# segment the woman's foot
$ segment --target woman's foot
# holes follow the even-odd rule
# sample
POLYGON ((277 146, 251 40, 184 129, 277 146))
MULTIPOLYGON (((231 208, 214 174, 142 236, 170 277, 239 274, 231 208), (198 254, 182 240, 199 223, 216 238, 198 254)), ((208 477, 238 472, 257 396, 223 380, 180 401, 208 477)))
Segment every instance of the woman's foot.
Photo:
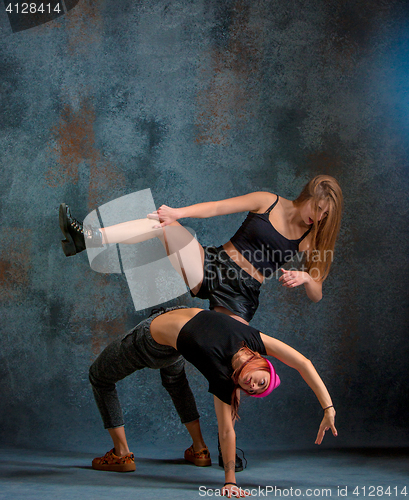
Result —
POLYGON ((59 210, 59 222, 60 228, 66 239, 62 241, 62 246, 65 256, 72 256, 85 250, 87 246, 90 247, 102 247, 102 234, 98 229, 88 228, 84 228, 83 224, 72 216, 69 208, 65 203, 61 203, 59 210))
POLYGON ((185 460, 190 462, 197 466, 210 466, 211 462, 210 453, 207 447, 203 448, 199 451, 195 452, 192 445, 185 451, 184 456, 185 460))
POLYGON ((126 472, 135 471, 136 468, 133 453, 128 453, 124 456, 120 457, 114 454, 114 448, 109 451, 102 457, 94 458, 92 462, 92 468, 96 470, 108 471, 121 472, 126 472))

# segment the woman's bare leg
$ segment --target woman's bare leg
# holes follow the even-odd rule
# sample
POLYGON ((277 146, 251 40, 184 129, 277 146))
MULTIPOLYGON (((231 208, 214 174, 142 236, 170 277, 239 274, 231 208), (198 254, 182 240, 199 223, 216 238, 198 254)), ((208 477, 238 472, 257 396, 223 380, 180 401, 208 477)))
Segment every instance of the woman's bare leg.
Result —
POLYGON ((139 219, 118 224, 104 228, 101 228, 100 230, 104 244, 114 243, 133 244, 151 239, 157 237, 163 233, 162 228, 157 229, 153 228, 159 223, 157 221, 146 218, 144 219, 139 219))
POLYGON ((203 274, 204 252, 203 248, 190 232, 176 221, 164 228, 155 228, 158 224, 157 220, 145 218, 126 222, 100 229, 103 243, 107 244, 111 243, 134 244, 156 238, 160 240, 164 247, 170 260, 172 265, 184 280, 186 284, 192 291, 195 295, 199 289, 203 280, 203 274))
MULTIPOLYGON (((122 457, 130 453, 126 438, 124 426, 108 429, 110 435, 112 439, 114 447, 114 452, 116 456, 122 457)), ((206 447, 201 431, 199 419, 185 424, 186 427, 192 439, 194 451, 199 451, 206 447)))
POLYGON ((126 438, 124 426, 120 426, 122 427, 117 427, 108 429, 110 435, 112 439, 114 446, 114 452, 116 456, 122 457, 129 453, 130 453, 126 438))
POLYGON ((199 451, 206 447, 201 431, 199 420, 198 418, 197 420, 185 424, 186 427, 192 439, 193 443, 193 447, 194 451, 198 452, 199 451))
POLYGON ((203 281, 204 249, 191 233, 177 222, 173 223, 165 227, 161 236, 158 236, 164 246, 174 268, 177 270, 177 264, 179 264, 180 272, 186 284, 195 295, 198 292, 203 281), (176 258, 178 262, 175 262, 176 258))

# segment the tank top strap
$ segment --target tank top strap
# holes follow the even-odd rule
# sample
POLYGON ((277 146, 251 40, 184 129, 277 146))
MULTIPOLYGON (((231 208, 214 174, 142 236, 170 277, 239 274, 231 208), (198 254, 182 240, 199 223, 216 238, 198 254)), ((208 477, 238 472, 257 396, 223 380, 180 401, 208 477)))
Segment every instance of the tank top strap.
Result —
POLYGON ((279 198, 278 194, 277 197, 277 198, 275 202, 266 210, 265 214, 269 214, 274 207, 275 207, 278 202, 279 198))
POLYGON ((298 241, 300 242, 309 234, 312 229, 312 224, 309 229, 304 233, 298 241))

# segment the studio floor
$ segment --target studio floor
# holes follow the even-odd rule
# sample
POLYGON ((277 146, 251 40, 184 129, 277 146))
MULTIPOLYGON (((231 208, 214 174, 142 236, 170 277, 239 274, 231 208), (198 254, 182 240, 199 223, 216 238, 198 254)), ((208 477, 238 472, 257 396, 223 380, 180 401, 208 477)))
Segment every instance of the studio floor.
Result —
MULTIPOLYGON (((182 460, 180 450, 169 448, 160 454, 159 448, 145 448, 139 451, 136 461, 137 471, 130 473, 109 473, 94 471, 90 465, 93 455, 86 453, 72 453, 3 449, 0 462, 0 498, 9 500, 74 500, 99 500, 117 498, 124 500, 204 498, 218 496, 217 489, 223 485, 223 473, 217 464, 217 456, 213 453, 213 466, 200 469, 182 460)), ((252 491, 252 495, 259 498, 302 497, 363 498, 370 497, 399 498, 404 499, 409 493, 409 449, 374 449, 340 449, 336 450, 320 449, 308 451, 264 451, 246 450, 247 468, 236 475, 238 484, 252 491)))

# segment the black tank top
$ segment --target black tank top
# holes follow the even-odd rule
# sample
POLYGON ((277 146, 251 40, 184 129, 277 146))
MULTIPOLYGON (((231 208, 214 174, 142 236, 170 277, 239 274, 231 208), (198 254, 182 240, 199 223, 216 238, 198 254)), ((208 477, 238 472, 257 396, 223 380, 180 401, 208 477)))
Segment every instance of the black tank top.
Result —
POLYGON ((276 201, 270 206, 266 212, 261 214, 249 212, 245 220, 234 236, 230 240, 237 250, 261 273, 267 278, 271 276, 276 270, 286 262, 290 261, 298 251, 300 243, 308 234, 311 230, 311 226, 299 239, 293 240, 287 239, 276 230, 269 220, 269 214, 279 201, 278 194, 276 201))

